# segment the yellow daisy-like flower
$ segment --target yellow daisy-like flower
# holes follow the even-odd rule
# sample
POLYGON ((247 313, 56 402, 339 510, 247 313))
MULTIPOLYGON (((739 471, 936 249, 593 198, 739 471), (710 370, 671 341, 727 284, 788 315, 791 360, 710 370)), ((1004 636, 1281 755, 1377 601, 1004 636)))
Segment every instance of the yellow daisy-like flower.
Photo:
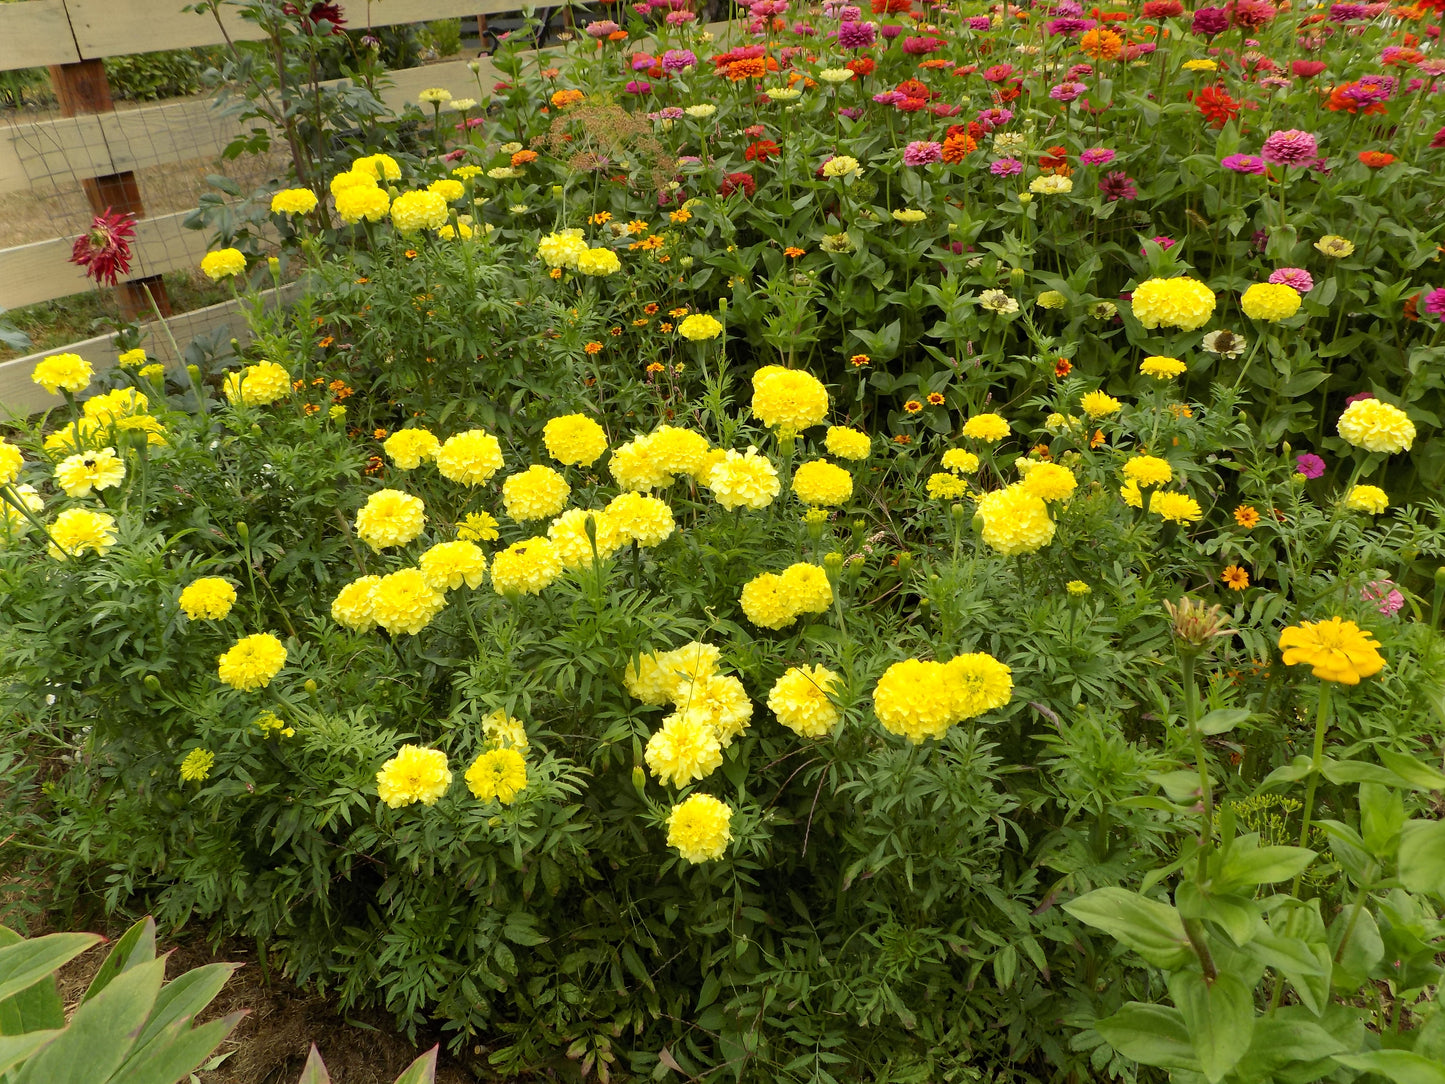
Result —
POLYGON ((1002 416, 995 413, 982 413, 970 417, 965 423, 962 429, 963 438, 982 440, 987 443, 995 443, 1008 437, 1011 433, 1011 426, 1002 416))
POLYGON ((453 436, 443 443, 436 457, 436 464, 440 473, 450 481, 471 486, 484 485, 503 465, 503 457, 497 437, 476 428, 453 436))
POLYGON ((1389 505, 1388 497, 1384 489, 1371 485, 1355 485, 1345 497, 1344 504, 1347 509, 1378 515, 1386 511, 1389 505))
POLYGON ((838 458, 853 461, 866 459, 872 451, 872 439, 868 435, 848 427, 830 426, 825 437, 825 449, 832 455, 838 458))
POLYGON ((493 558, 491 574, 493 587, 497 594, 538 594, 562 575, 563 565, 552 542, 544 537, 535 537, 512 544, 493 558))
POLYGON ((179 767, 179 775, 182 780, 188 782, 201 782, 208 778, 216 760, 214 752, 201 748, 192 748, 183 759, 179 767))
POLYGON ((63 390, 76 394, 87 387, 93 375, 93 370, 89 362, 74 353, 63 353, 48 357, 38 363, 32 373, 32 381, 42 387, 50 394, 58 394, 63 390))
POLYGON ((750 446, 745 455, 729 448, 722 460, 713 466, 705 481, 720 506, 729 511, 740 508, 757 510, 768 507, 779 494, 781 487, 774 464, 750 446))
POLYGON ((1331 258, 1344 258, 1354 254, 1355 246, 1353 242, 1339 235, 1324 235, 1313 246, 1324 255, 1331 258))
POLYGON ((417 635, 445 608, 445 594, 436 588, 419 568, 405 568, 396 572, 380 577, 372 587, 370 597, 372 619, 389 633, 417 635))
POLYGON ((1016 483, 1003 489, 985 494, 978 503, 977 514, 982 520, 982 539, 994 550, 1006 556, 1035 552, 1052 541, 1056 527, 1042 499, 1016 483))
POLYGON ((222 682, 240 691, 250 691, 266 687, 284 666, 288 651, 278 638, 268 633, 245 636, 218 658, 218 676, 222 682))
POLYGON ((114 518, 110 514, 75 508, 63 510, 50 525, 48 529, 51 540, 48 550, 50 556, 57 560, 65 560, 88 551, 103 554, 117 542, 114 518))
POLYGON ((1181 375, 1187 371, 1187 367, 1184 362, 1174 358, 1154 355, 1144 358, 1140 365, 1140 372, 1157 380, 1164 381, 1181 375))
POLYGON ((705 778, 722 763, 722 752, 718 732, 702 712, 679 710, 666 717, 660 729, 651 736, 645 749, 644 758, 653 775, 665 784, 677 787, 705 778))
POLYGON ((775 683, 768 694, 767 705, 781 723, 802 737, 817 738, 831 733, 839 721, 840 715, 830 695, 841 687, 841 677, 836 673, 819 665, 789 668, 775 683))
POLYGON ((800 465, 794 473, 792 484, 793 493, 806 505, 821 507, 837 507, 848 501, 853 496, 853 482, 851 474, 846 470, 825 460, 812 460, 800 465))
POLYGON ((1247 288, 1241 298, 1241 307, 1245 315, 1253 319, 1269 322, 1280 322, 1293 316, 1301 306, 1301 296, 1294 288, 1286 284, 1256 283, 1247 288))
POLYGON ((1149 507, 1150 512, 1158 515, 1166 521, 1181 524, 1192 523, 1202 518, 1203 513, 1201 507, 1195 499, 1179 492, 1162 491, 1157 493, 1152 497, 1149 507))
POLYGON ((225 618, 230 612, 237 598, 235 589, 229 582, 218 577, 203 577, 193 581, 184 588, 179 597, 179 606, 189 620, 217 620, 225 618))
POLYGON ((564 465, 591 466, 607 448, 607 438, 602 426, 592 419, 580 413, 550 419, 544 427, 543 436, 545 445, 550 456, 564 465))
POLYGON ((527 785, 527 774, 525 757, 518 749, 505 746, 481 753, 467 770, 464 779, 471 793, 478 799, 484 801, 496 800, 503 805, 510 805, 527 785))
POLYGON ((1101 391, 1096 390, 1081 396, 1080 407, 1091 420, 1096 420, 1117 413, 1123 406, 1119 400, 1101 391))
POLYGON ((479 547, 472 542, 459 540, 439 543, 423 553, 418 563, 420 570, 430 586, 441 592, 458 589, 465 583, 468 588, 476 589, 485 579, 487 563, 485 555, 479 547))
POLYGON ((240 251, 234 248, 227 248, 207 254, 201 261, 201 269, 213 282, 244 273, 246 269, 246 258, 240 251))
POLYGON ((375 590, 382 578, 377 575, 368 575, 359 578, 343 587, 334 600, 330 611, 333 619, 345 627, 357 632, 367 632, 376 627, 376 620, 374 614, 375 590))
POLYGON ((823 422, 827 415, 829 401, 826 389, 820 381, 807 372, 770 365, 759 369, 753 376, 752 413, 767 427, 791 430, 796 433, 823 422))
POLYGON ((419 428, 404 428, 396 431, 383 442, 383 450, 395 466, 403 470, 412 470, 420 466, 422 462, 435 459, 440 449, 441 445, 437 437, 428 430, 419 428))
POLYGON ((1350 404, 1338 419, 1337 428, 1340 436, 1352 445, 1369 451, 1391 454, 1409 450, 1416 435, 1416 427, 1403 410, 1376 399, 1361 399, 1350 404))
POLYGON ((420 498, 392 489, 382 489, 372 494, 356 516, 356 531, 359 538, 378 553, 383 549, 408 544, 420 535, 425 525, 424 503, 420 498))
POLYGON ((376 775, 379 798, 393 810, 419 802, 428 806, 434 805, 446 792, 450 785, 452 774, 448 767, 446 754, 439 750, 408 744, 402 746, 396 755, 385 763, 376 775))
POLYGON ((550 518, 562 511, 572 489, 559 473, 543 465, 534 464, 522 472, 508 477, 502 487, 504 511, 511 518, 520 522, 550 518))
POLYGON ((730 823, 732 811, 726 804, 707 794, 693 794, 671 810, 668 817, 668 845, 674 847, 684 859, 692 863, 700 863, 722 858, 731 839, 730 823))
POLYGON ((1378 673, 1386 664, 1371 633, 1358 627, 1354 622, 1334 617, 1322 622, 1306 622, 1283 629, 1278 644, 1283 651, 1283 662, 1287 665, 1309 665, 1313 675, 1323 680, 1356 686, 1361 679, 1378 673))
POLYGON ((457 526, 457 537, 463 541, 480 542, 495 541, 499 536, 497 520, 487 512, 474 512, 467 514, 457 526))
POLYGON ((1171 465, 1162 458, 1146 455, 1137 455, 1127 460, 1122 469, 1124 477, 1135 484, 1137 493, 1138 487, 1148 487, 1166 484, 1174 479, 1171 465))
POLYGON ((55 479, 67 496, 74 498, 90 496, 93 492, 118 486, 125 479, 126 467, 113 448, 106 447, 98 450, 82 452, 64 459, 55 469, 55 479))
POLYGON ((1185 277, 1168 279, 1148 279, 1138 285, 1133 292, 1131 302, 1134 315, 1144 328, 1172 327, 1187 331, 1195 330, 1205 325, 1212 316, 1216 303, 1215 293, 1201 282, 1185 277))

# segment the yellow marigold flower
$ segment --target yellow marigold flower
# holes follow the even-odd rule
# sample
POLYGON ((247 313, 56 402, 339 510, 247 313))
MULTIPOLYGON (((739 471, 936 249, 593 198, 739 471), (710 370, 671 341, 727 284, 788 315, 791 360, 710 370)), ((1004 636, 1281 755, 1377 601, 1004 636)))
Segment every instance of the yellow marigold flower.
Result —
POLYGON ((1388 497, 1383 489, 1370 485, 1355 485, 1349 492, 1344 501, 1345 507, 1350 510, 1366 512, 1372 514, 1380 514, 1386 511, 1389 505, 1388 497))
POLYGON ((526 759, 517 748, 503 747, 483 752, 474 761, 465 774, 464 779, 471 793, 478 799, 484 801, 496 800, 503 805, 510 805, 527 785, 526 759))
POLYGON ((1174 479, 1171 465, 1164 459, 1147 455, 1137 455, 1127 460, 1122 469, 1124 477, 1135 484, 1136 490, 1140 487, 1148 487, 1166 484, 1174 479))
POLYGON ((1339 235, 1325 235, 1315 242, 1314 247, 1323 254, 1332 258, 1344 258, 1353 254, 1355 250, 1354 243, 1339 235))
POLYGON ((332 179, 329 186, 333 197, 339 198, 343 193, 354 190, 378 189, 377 178, 374 172, 354 168, 337 174, 332 179))
POLYGON ((930 474, 926 484, 926 491, 929 498, 941 500, 958 500, 968 495, 969 489, 967 480, 951 472, 935 472, 930 474))
POLYGON ((318 202, 316 195, 310 189, 300 188, 279 190, 272 196, 270 208, 272 214, 305 215, 314 210, 318 202))
POLYGON ((1130 507, 1142 509, 1143 505, 1143 499, 1139 483, 1133 479, 1129 479, 1119 490, 1121 499, 1130 507))
POLYGON ((1283 662, 1287 665, 1311 665, 1313 675, 1323 680, 1356 686, 1362 678, 1377 674, 1386 664, 1370 632, 1336 616, 1321 622, 1306 622, 1283 629, 1278 644, 1283 651, 1283 662))
POLYGON ((242 274, 246 269, 246 258, 240 251, 234 248, 226 248, 208 254, 201 260, 201 270, 213 281, 242 274))
POLYGON ((408 744, 402 746, 396 755, 385 763, 376 775, 379 798, 393 810, 419 802, 425 805, 434 805, 448 790, 452 777, 444 752, 408 744))
POLYGON ((1295 314, 1301 306, 1301 296, 1294 288, 1286 284, 1256 283, 1247 288, 1241 298, 1241 307, 1245 315, 1253 319, 1274 322, 1286 320, 1295 314))
POLYGON ((723 331, 723 324, 712 316, 704 314, 693 314, 684 318, 677 326, 677 333, 687 339, 697 342, 708 340, 718 337, 723 331))
POLYGON ((442 178, 429 183, 427 191, 440 196, 446 203, 451 203, 461 199, 465 192, 465 186, 461 181, 448 178, 442 178))
POLYGON ((381 579, 379 575, 368 575, 359 578, 343 587, 334 600, 330 611, 334 620, 345 627, 357 632, 366 632, 376 627, 374 612, 375 590, 381 579))
POLYGON ((1062 500, 1072 495, 1077 487, 1077 480, 1071 470, 1059 464, 1044 462, 1039 462, 1029 468, 1021 483, 1023 489, 1048 503, 1062 500))
POLYGON ((24 512, 9 501, 0 501, 0 545, 18 538, 27 532, 33 524, 31 518, 23 513, 28 512, 37 517, 44 510, 44 502, 33 486, 26 484, 15 485, 11 483, 10 498, 24 508, 24 512))
POLYGON ((1218 66, 1216 60, 1205 58, 1196 58, 1185 61, 1181 66, 1185 70, 1196 72, 1211 72, 1216 70, 1218 66))
POLYGON ((717 735, 722 749, 726 750, 736 738, 748 727, 753 711, 753 705, 741 682, 734 676, 711 674, 693 679, 680 678, 673 695, 673 701, 680 710, 707 721, 717 735))
POLYGON ((259 633, 241 638, 227 651, 218 658, 218 677, 224 684, 241 691, 250 691, 266 687, 281 670, 287 658, 287 650, 278 638, 268 633, 259 633))
POLYGON ((914 745, 930 738, 942 738, 956 719, 953 690, 944 666, 938 662, 907 659, 891 665, 880 678, 873 692, 874 711, 881 725, 890 732, 902 736, 914 745))
POLYGON ((419 568, 405 568, 379 578, 371 591, 371 616, 383 629, 394 635, 402 633, 417 635, 445 608, 445 594, 434 586, 419 568))
POLYGON ((1073 599, 1081 599, 1090 594, 1092 589, 1085 581, 1077 580, 1071 580, 1066 585, 1067 592, 1073 599))
POLYGON ((1369 451, 1391 454, 1409 450, 1416 435, 1416 427, 1403 410, 1376 399, 1362 399, 1349 404, 1336 423, 1339 435, 1352 445, 1369 451))
POLYGON ((534 537, 513 544, 494 556, 491 574, 494 589, 499 596, 510 593, 525 594, 538 594, 562 575, 563 565, 551 541, 543 537, 534 537))
POLYGON ((458 538, 464 541, 480 542, 495 541, 499 536, 497 520, 487 512, 474 512, 466 515, 457 527, 458 538))
POLYGON ((441 446, 437 437, 428 430, 420 428, 404 428, 396 431, 383 442, 383 449, 396 467, 403 470, 412 470, 420 466, 422 462, 435 459, 441 446))
POLYGON ((671 507, 663 500, 634 492, 624 492, 610 501, 603 513, 610 531, 623 544, 634 542, 645 548, 655 547, 672 535, 675 529, 675 523, 671 507))
POLYGON ((1101 391, 1096 390, 1088 393, 1081 397, 1080 405, 1085 414, 1093 421, 1118 412, 1122 405, 1119 400, 1101 391))
POLYGON ((644 758, 653 775, 665 784, 680 787, 705 778, 722 763, 721 746, 717 731, 701 713, 680 709, 666 717, 660 729, 651 736, 646 746, 644 758))
POLYGON ((668 817, 668 845, 674 847, 685 860, 693 864, 722 858, 731 839, 730 822, 732 811, 725 803, 707 794, 693 794, 672 809, 668 817))
POLYGON ((799 432, 825 421, 830 401, 826 389, 818 379, 807 372, 770 365, 759 369, 753 376, 752 414, 770 428, 782 428, 799 432))
POLYGON ((1170 491, 1161 491, 1154 494, 1150 502, 1149 511, 1160 516, 1165 521, 1183 524, 1194 522, 1202 518, 1203 512, 1197 501, 1183 493, 1170 491))
POLYGON ((721 506, 729 511, 739 508, 760 509, 768 507, 777 496, 781 488, 776 469, 769 460, 751 446, 745 455, 729 448, 722 460, 716 464, 708 474, 705 483, 721 506))
POLYGON ((664 424, 648 438, 649 452, 669 474, 684 474, 694 477, 701 477, 711 450, 705 437, 693 430, 664 424))
POLYGON ((215 761, 215 756, 214 752, 201 748, 192 748, 183 759, 179 767, 179 775, 182 780, 188 782, 201 782, 208 778, 215 761))
POLYGON ((841 717, 830 696, 842 686, 839 674, 819 665, 790 668, 776 681, 768 695, 767 705, 781 723, 802 737, 815 738, 826 736, 835 728, 841 717))
POLYGON ((609 469, 620 488, 631 491, 643 491, 671 486, 675 480, 671 468, 671 463, 664 460, 651 435, 638 437, 615 448, 609 460, 609 469))
POLYGON ((1187 367, 1184 362, 1174 358, 1158 355, 1145 357, 1139 366, 1141 374, 1149 376, 1161 381, 1170 379, 1181 375, 1187 371, 1187 367))
POLYGON ((602 426, 580 412, 550 419, 543 428, 544 443, 550 456, 564 465, 591 466, 607 448, 607 438, 602 426))
POLYGON ((497 438, 483 430, 475 429, 451 436, 443 444, 436 457, 437 468, 444 477, 451 481, 472 486, 484 485, 503 465, 503 457, 497 438))
POLYGON ((484 552, 472 542, 460 541, 440 542, 423 553, 418 563, 420 570, 430 586, 435 590, 443 592, 460 588, 464 582, 468 588, 476 589, 485 579, 487 561, 484 552))
POLYGON ((223 381, 223 391, 230 403, 234 405, 257 406, 268 405, 288 396, 293 392, 290 374, 280 365, 269 360, 264 360, 236 372, 227 373, 223 381))
POLYGON ((943 453, 942 464, 947 470, 960 474, 971 474, 978 470, 980 463, 979 457, 972 452, 962 449, 949 449, 943 453))
POLYGON ((835 179, 855 175, 861 175, 861 167, 859 161, 854 157, 844 155, 831 157, 822 167, 823 177, 830 179, 835 179))
POLYGON ((657 654, 656 658, 666 675, 666 698, 679 706, 685 706, 685 698, 693 683, 704 681, 716 676, 721 657, 720 649, 716 645, 692 641, 677 648, 657 654))
POLYGON ((502 485, 504 512, 513 519, 522 522, 554 517, 563 509, 571 492, 570 486, 559 473, 543 465, 534 464, 522 472, 508 477, 502 485))
POLYGON ((365 173, 376 181, 398 181, 401 177, 401 169, 395 159, 384 153, 378 153, 361 157, 354 160, 351 167, 352 171, 365 173))
POLYGON ((447 223, 448 215, 447 201, 439 193, 428 191, 408 191, 400 194, 393 200, 390 210, 391 221, 398 231, 404 234, 414 233, 421 230, 436 230, 447 223))
POLYGON ((612 249, 598 247, 590 247, 577 254, 576 269, 580 274, 599 277, 611 275, 621 270, 620 259, 612 249))
POLYGON ((842 459, 853 461, 866 459, 871 452, 872 440, 868 435, 847 427, 831 426, 827 431, 825 439, 825 448, 830 454, 842 459))
POLYGON ((358 537, 378 552, 385 548, 407 544, 419 536, 425 525, 424 504, 421 499, 393 489, 382 489, 372 494, 357 514, 355 524, 358 537))
POLYGON ((203 577, 193 581, 184 588, 179 597, 179 606, 189 620, 217 620, 225 618, 230 612, 237 598, 236 591, 230 583, 220 577, 203 577))
POLYGON ((995 443, 1010 436, 1011 430, 1009 423, 998 413, 982 413, 970 417, 965 423, 962 429, 962 437, 981 440, 987 443, 995 443))
POLYGON ((20 450, 10 444, 4 437, 0 435, 0 485, 7 485, 14 482, 23 466, 23 458, 20 450))
POLYGON ((996 551, 1006 556, 1035 552, 1052 541, 1056 527, 1042 499, 1023 488, 1021 483, 985 494, 979 501, 976 512, 983 522, 982 540, 996 551))
POLYGON ((146 362, 147 356, 146 351, 142 348, 134 348, 123 352, 118 355, 117 362, 121 367, 129 367, 142 365, 146 362))
POLYGON ((942 667, 952 691, 951 709, 954 722, 970 719, 1003 706, 1010 701, 1012 693, 1011 668, 986 653, 970 653, 956 656, 942 667))
POLYGON ((102 423, 118 422, 122 420, 144 414, 149 404, 148 397, 132 388, 118 388, 91 397, 82 404, 82 414, 87 418, 102 423))
POLYGON ((159 381, 163 379, 165 375, 165 369, 163 365, 159 363, 154 363, 141 366, 138 371, 138 376, 150 380, 159 381))
POLYGON ((61 353, 43 359, 32 372, 32 381, 42 387, 50 394, 59 394, 61 390, 78 393, 88 386, 94 372, 88 361, 73 353, 61 353))
POLYGON ((555 553, 565 569, 575 569, 592 566, 593 560, 593 540, 587 534, 587 519, 592 518, 597 558, 604 560, 612 556, 630 540, 620 534, 606 513, 588 509, 573 508, 565 511, 548 526, 548 538, 553 544, 555 553))
POLYGON ((563 268, 576 270, 581 253, 588 252, 589 248, 582 230, 573 228, 550 234, 541 238, 536 255, 550 268, 559 269, 563 268))
POLYGON ((364 219, 371 222, 378 222, 388 214, 391 204, 388 193, 372 184, 348 187, 340 192, 335 192, 333 183, 334 201, 337 213, 346 223, 354 225, 364 219))
POLYGON ((114 519, 110 514, 75 508, 63 510, 50 525, 48 529, 51 540, 48 551, 52 559, 61 560, 78 556, 87 551, 103 554, 114 545, 117 539, 114 519))
POLYGON ((825 460, 820 459, 807 462, 799 466, 794 473, 792 484, 793 491, 800 501, 810 506, 833 507, 842 505, 853 496, 853 482, 851 474, 846 470, 825 460))
POLYGON ((94 492, 118 486, 125 479, 126 467, 113 448, 106 447, 98 450, 82 452, 64 459, 55 469, 55 479, 68 497, 77 498, 89 496, 94 492))
POLYGON ((1186 277, 1168 279, 1150 278, 1138 285, 1132 295, 1132 308, 1134 314, 1144 328, 1172 327, 1187 331, 1195 330, 1205 325, 1212 316, 1216 303, 1215 294, 1204 284, 1186 277))
POLYGON ((782 590, 789 596, 795 615, 823 613, 830 607, 835 599, 825 570, 820 566, 805 562, 798 562, 789 566, 780 576, 782 590))
POLYGON ((656 653, 643 653, 636 659, 630 660, 624 673, 624 685, 631 696, 650 706, 661 706, 671 701, 675 680, 668 663, 669 652, 656 653))
POLYGON ((268 710, 260 713, 256 719, 255 724, 264 737, 274 732, 280 737, 293 737, 296 731, 273 712, 268 710))
POLYGON ((753 624, 763 628, 781 629, 793 623, 798 615, 784 587, 782 577, 774 573, 762 573, 751 580, 743 587, 739 601, 745 615, 753 624))
POLYGON ((481 720, 482 731, 488 745, 495 748, 510 747, 525 752, 529 747, 529 741, 525 726, 520 720, 498 709, 481 720))

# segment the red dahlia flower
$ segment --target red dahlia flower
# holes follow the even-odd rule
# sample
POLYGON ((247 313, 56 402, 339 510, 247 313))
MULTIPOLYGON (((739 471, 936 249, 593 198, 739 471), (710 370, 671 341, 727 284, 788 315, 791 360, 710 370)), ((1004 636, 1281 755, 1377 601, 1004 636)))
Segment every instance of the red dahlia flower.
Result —
POLYGON ((129 273, 131 254, 130 243, 134 236, 134 217, 131 213, 117 214, 108 207, 105 212, 94 217, 90 230, 75 240, 70 261, 84 268, 87 275, 97 282, 112 286, 116 285, 119 275, 129 273))

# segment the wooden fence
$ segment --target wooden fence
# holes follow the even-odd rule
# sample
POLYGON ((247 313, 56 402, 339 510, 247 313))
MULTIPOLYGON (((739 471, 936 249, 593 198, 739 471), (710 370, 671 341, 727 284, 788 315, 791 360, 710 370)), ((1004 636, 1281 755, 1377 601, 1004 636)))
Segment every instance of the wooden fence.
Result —
MULTIPOLYGON (((0 128, 0 196, 44 185, 56 177, 111 178, 217 156, 242 130, 235 120, 215 111, 208 100, 194 100, 117 112, 91 113, 0 128)), ((219 44, 225 39, 214 18, 180 11, 184 0, 25 0, 0 4, 0 70, 50 66, 53 80, 63 68, 112 56, 219 44)), ((69 260, 73 238, 89 226, 89 218, 76 222, 70 236, 0 250, 0 307, 14 308, 87 290, 92 284, 69 260)), ((196 266, 208 247, 205 232, 183 228, 188 212, 139 218, 132 250, 136 280, 196 266)), ((519 0, 353 0, 345 6, 349 30, 519 10, 519 0)), ((446 86, 462 97, 477 82, 465 59, 392 72, 382 101, 398 111, 427 86, 446 86)), ((42 354, 0 363, 0 418, 28 414, 49 405, 49 397, 29 382, 29 372, 42 354)), ((234 302, 187 315, 181 329, 188 337, 226 325, 238 334, 244 325, 234 302)), ((107 337, 43 352, 76 351, 103 370, 115 362, 107 337)), ((223 21, 231 40, 255 40, 260 29, 227 12, 223 21)), ((479 74, 484 87, 501 77, 484 56, 479 74)), ((149 334, 146 348, 171 361, 158 335, 149 334)))

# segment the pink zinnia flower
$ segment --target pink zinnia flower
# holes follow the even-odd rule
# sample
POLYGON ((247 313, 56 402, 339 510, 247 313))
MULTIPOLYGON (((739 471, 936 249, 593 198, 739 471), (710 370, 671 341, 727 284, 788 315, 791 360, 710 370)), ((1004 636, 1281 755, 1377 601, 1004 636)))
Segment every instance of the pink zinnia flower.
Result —
POLYGON ((1286 284, 1302 295, 1310 291, 1314 286, 1311 274, 1307 270, 1291 267, 1286 267, 1273 271, 1267 281, 1272 284, 1286 284))
POLYGON ((876 41, 876 28, 873 23, 848 21, 840 24, 837 33, 838 44, 842 49, 855 50, 870 48, 876 41))
POLYGON ((108 207, 104 213, 95 216, 89 230, 75 240, 70 261, 84 268, 87 275, 98 283, 115 286, 119 275, 129 273, 131 254, 130 243, 134 236, 134 216, 130 213, 118 214, 108 207))
POLYGON ((1111 149, 1099 147, 1085 149, 1080 153, 1079 158, 1081 163, 1089 165, 1102 165, 1107 164, 1115 158, 1116 152, 1111 149))
POLYGON ((1403 606, 1405 601, 1401 592, 1395 588, 1394 582, 1388 579, 1369 583, 1361 590, 1361 597, 1363 601, 1374 603, 1381 614, 1392 617, 1396 615, 1403 606))
POLYGON ((1426 295, 1418 310, 1430 315, 1435 315, 1445 322, 1445 286, 1433 290, 1426 295))
POLYGON ((1261 157, 1268 163, 1281 166, 1310 165, 1319 158, 1319 149, 1317 140, 1312 134, 1297 129, 1272 132, 1265 140, 1261 149, 1261 157))
POLYGON ((967 21, 970 29, 977 31, 986 31, 990 28, 991 22, 988 16, 985 15, 981 16, 973 16, 968 18, 967 21))
POLYGON ((1302 453, 1297 456, 1296 472, 1308 479, 1317 479, 1324 474, 1326 466, 1325 461, 1317 455, 1310 453, 1302 453))
MULTIPOLYGON (((1169 237, 1161 235, 1157 235, 1150 240, 1154 243, 1163 251, 1167 251, 1177 244, 1175 240, 1169 237)), ((1144 256, 1148 256, 1147 249, 1141 247, 1140 254, 1144 256)))
POLYGON ((1266 165, 1263 159, 1248 155, 1240 154, 1232 154, 1224 158, 1221 163, 1223 167, 1234 172, 1246 174, 1264 174, 1266 170, 1266 165))
POLYGON ((943 149, 941 143, 930 141, 911 141, 905 149, 903 159, 905 165, 915 167, 941 161, 943 149))
POLYGON ((1020 160, 1010 157, 1005 157, 996 160, 989 165, 990 172, 996 176, 1014 176, 1022 172, 1024 166, 1020 160))
POLYGON ((1066 103, 1074 101, 1088 89, 1086 84, 1078 82, 1067 82, 1053 86, 1049 92, 1049 97, 1054 100, 1066 103))
POLYGON ((1114 171, 1105 175, 1097 187, 1107 201, 1111 202, 1122 201, 1131 201, 1137 198, 1137 189, 1133 180, 1121 171, 1114 171))
POLYGON ((1230 17, 1227 9, 1215 7, 1203 7, 1196 10, 1193 15, 1191 27, 1192 32, 1208 38, 1213 38, 1228 28, 1230 24, 1230 17))

